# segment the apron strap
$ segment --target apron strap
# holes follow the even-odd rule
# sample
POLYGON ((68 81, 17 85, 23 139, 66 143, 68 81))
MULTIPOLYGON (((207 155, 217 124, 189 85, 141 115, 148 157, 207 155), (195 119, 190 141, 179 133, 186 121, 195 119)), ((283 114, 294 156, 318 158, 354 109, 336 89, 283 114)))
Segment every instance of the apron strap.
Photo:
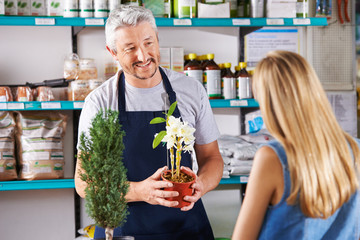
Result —
MULTIPOLYGON (((119 75, 118 84, 118 100, 119 116, 119 120, 122 121, 126 121, 127 119, 126 109, 125 92, 125 79, 124 72, 123 72, 119 75)), ((163 70, 159 67, 159 70, 161 74, 164 86, 169 98, 170 105, 176 101, 176 94, 173 90, 169 80, 167 76, 163 70)), ((173 112, 174 117, 181 117, 180 112, 178 108, 178 106, 177 105, 174 114, 173 112)))

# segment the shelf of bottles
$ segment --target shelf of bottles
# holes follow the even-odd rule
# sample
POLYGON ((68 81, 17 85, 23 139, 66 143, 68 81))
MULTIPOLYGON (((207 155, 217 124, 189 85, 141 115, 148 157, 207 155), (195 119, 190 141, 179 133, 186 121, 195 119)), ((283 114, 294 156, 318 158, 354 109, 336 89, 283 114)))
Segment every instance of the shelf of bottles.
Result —
MULTIPOLYGON (((238 27, 245 26, 249 27, 274 26, 328 26, 327 19, 319 17, 320 18, 190 18, 185 18, 181 19, 175 18, 156 18, 156 23, 158 27, 238 27)), ((105 25, 107 18, 81 18, 77 17, 73 18, 55 17, 49 17, 45 16, 41 17, 27 16, 0 16, 0 25, 17 26, 92 26, 92 27, 96 26, 100 27, 105 25)))

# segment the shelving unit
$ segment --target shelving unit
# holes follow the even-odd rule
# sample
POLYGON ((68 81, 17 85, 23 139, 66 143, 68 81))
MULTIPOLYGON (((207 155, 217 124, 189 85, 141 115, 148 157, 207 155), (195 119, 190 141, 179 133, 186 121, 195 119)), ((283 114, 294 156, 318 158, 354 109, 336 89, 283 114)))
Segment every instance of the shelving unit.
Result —
MULTIPOLYGON (((280 27, 283 26, 327 26, 327 18, 194 18, 190 19, 162 18, 156 18, 156 23, 158 27, 251 27, 274 26, 280 27)), ((53 17, 13 16, 0 16, 0 25, 15 26, 65 26, 100 27, 104 26, 107 18, 73 18, 53 17)))
MULTIPOLYGON (((0 102, 0 111, 14 111, 35 110, 81 110, 85 101, 55 101, 43 102, 33 101, 31 102, 0 102)), ((216 99, 210 100, 211 108, 229 108, 250 107, 259 107, 258 103, 253 99, 233 99, 229 100, 216 99)))

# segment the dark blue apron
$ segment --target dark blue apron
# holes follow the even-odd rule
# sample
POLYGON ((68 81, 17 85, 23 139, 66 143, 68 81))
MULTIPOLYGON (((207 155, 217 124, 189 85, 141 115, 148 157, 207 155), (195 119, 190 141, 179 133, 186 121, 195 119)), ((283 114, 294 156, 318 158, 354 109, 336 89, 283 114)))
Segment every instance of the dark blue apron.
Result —
MULTIPOLYGON (((114 236, 120 236, 127 235, 134 236, 136 240, 213 240, 214 236, 203 205, 200 198, 191 210, 184 212, 177 208, 170 208, 162 206, 149 204, 145 202, 132 202, 128 203, 130 213, 123 227, 115 229, 114 236)), ((160 144, 157 148, 153 149, 152 144, 155 134, 165 129, 165 123, 161 124, 149 124, 154 117, 164 117, 164 111, 149 111, 127 112, 125 101, 125 80, 123 72, 119 77, 118 90, 119 120, 126 135, 124 138, 125 149, 124 154, 124 163, 128 170, 127 176, 129 181, 139 182, 145 179, 155 173, 158 169, 167 165, 167 152, 166 147, 160 144)), ((176 95, 165 73, 159 68, 168 97, 169 95, 170 104, 176 101, 176 95)), ((186 153, 182 155, 181 165, 192 168, 192 160, 190 154, 186 153)), ((95 239, 100 238, 105 238, 104 229, 97 227, 95 231, 95 239)), ((181 117, 180 112, 177 107, 172 115, 176 117, 181 117)))

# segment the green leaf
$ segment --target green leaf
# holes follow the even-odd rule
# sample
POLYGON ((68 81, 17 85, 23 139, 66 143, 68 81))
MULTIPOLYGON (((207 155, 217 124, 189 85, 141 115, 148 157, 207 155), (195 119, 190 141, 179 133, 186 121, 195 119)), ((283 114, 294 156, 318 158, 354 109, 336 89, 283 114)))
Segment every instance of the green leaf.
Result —
POLYGON ((19 0, 17 5, 20 7, 21 3, 19 0))
POLYGON ((41 3, 37 3, 39 4, 36 4, 35 8, 40 8, 42 4, 41 3))
POLYGON ((33 2, 32 5, 34 8, 36 6, 36 2, 33 2))
POLYGON ((54 6, 54 2, 51 2, 50 6, 51 5, 52 8, 54 6))
POLYGON ((159 117, 157 117, 153 119, 150 121, 150 124, 156 124, 164 122, 166 122, 166 119, 159 117))
POLYGON ((6 2, 4 3, 7 8, 8 1, 4 1, 6 2))
POLYGON ((26 1, 25 3, 24 1, 21 5, 21 8, 25 8, 27 5, 26 1))
POLYGON ((167 114, 167 116, 171 116, 173 113, 176 107, 177 103, 177 101, 176 101, 172 104, 171 105, 167 114))
POLYGON ((60 3, 58 2, 54 4, 54 8, 58 8, 60 5, 60 3))
POLYGON ((9 8, 13 7, 14 3, 13 2, 9 2, 7 7, 9 8))
POLYGON ((158 135, 154 138, 152 148, 153 146, 153 149, 157 147, 161 142, 167 133, 165 132, 167 131, 163 131, 159 132, 159 134, 156 134, 158 135))

